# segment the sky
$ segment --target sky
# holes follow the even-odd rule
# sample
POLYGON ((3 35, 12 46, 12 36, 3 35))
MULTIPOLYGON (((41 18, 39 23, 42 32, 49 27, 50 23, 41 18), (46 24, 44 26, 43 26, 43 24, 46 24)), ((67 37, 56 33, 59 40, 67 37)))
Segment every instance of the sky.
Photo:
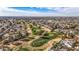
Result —
POLYGON ((79 16, 79 8, 77 7, 0 7, 0 16, 79 16))

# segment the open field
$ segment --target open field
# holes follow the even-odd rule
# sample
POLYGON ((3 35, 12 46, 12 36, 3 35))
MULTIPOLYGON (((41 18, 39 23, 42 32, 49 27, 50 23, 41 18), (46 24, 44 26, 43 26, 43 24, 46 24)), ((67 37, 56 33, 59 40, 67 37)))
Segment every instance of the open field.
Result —
POLYGON ((79 49, 79 17, 0 17, 0 50, 3 51, 78 51, 79 49))

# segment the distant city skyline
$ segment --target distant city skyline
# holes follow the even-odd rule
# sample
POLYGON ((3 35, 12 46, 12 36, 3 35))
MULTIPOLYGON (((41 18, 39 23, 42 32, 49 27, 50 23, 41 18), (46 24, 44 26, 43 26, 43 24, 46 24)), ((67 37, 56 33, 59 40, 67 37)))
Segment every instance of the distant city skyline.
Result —
POLYGON ((79 8, 77 7, 0 7, 0 16, 79 16, 79 8))

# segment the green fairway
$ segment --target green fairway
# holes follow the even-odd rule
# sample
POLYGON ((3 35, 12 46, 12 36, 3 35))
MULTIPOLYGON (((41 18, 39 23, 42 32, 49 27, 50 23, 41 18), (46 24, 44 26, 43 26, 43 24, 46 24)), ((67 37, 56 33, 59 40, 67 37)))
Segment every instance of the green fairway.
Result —
POLYGON ((57 37, 59 35, 55 33, 50 34, 48 33, 44 33, 46 34, 42 37, 38 39, 33 41, 31 44, 31 46, 36 47, 42 46, 43 45, 48 42, 48 41, 57 37))

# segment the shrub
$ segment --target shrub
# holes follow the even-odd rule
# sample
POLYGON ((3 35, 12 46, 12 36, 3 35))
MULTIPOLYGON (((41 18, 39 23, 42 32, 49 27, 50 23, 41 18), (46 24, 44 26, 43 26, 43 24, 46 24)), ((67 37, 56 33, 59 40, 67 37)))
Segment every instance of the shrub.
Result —
POLYGON ((19 49, 19 51, 29 51, 29 49, 27 48, 23 48, 19 49))

